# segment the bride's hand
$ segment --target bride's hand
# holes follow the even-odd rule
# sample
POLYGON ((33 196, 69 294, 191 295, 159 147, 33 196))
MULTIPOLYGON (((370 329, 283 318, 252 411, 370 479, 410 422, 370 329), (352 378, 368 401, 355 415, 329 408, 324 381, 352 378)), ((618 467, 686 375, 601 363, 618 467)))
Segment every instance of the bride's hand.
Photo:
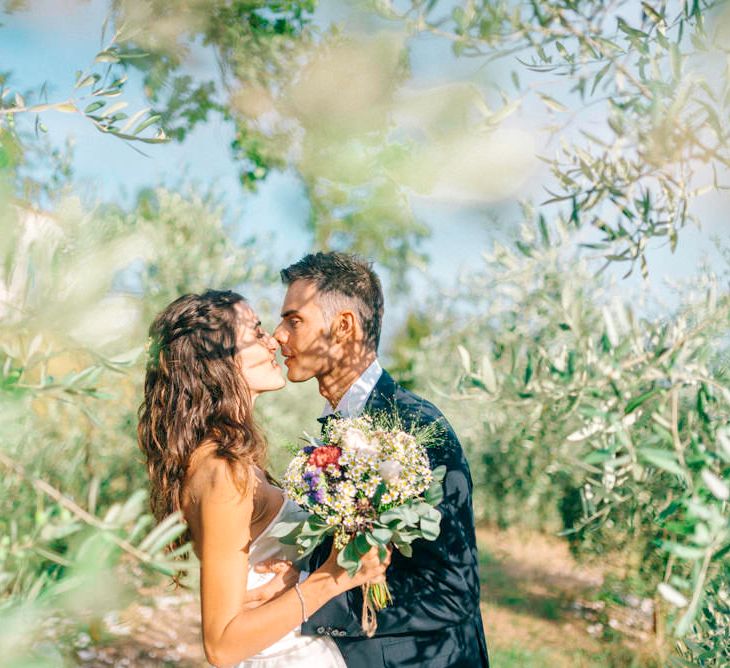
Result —
POLYGON ((386 548, 387 554, 381 563, 378 548, 372 547, 361 559, 361 566, 355 575, 351 577, 337 563, 338 550, 333 547, 328 558, 321 568, 331 574, 339 586, 344 591, 355 588, 367 583, 374 584, 384 583, 386 579, 385 574, 390 563, 392 552, 391 545, 386 548))
POLYGON ((254 565, 254 571, 258 573, 275 573, 274 577, 264 585, 248 590, 245 596, 243 607, 247 609, 255 608, 279 596, 292 587, 299 579, 300 572, 290 561, 281 559, 271 559, 254 565))

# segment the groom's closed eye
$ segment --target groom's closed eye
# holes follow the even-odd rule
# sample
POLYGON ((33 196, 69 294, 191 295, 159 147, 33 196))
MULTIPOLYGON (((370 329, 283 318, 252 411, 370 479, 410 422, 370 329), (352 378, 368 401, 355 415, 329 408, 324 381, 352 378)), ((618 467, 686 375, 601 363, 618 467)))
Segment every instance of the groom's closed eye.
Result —
POLYGON ((298 315, 298 311, 295 309, 291 309, 283 312, 281 315, 282 320, 290 321, 294 319, 300 319, 298 315))

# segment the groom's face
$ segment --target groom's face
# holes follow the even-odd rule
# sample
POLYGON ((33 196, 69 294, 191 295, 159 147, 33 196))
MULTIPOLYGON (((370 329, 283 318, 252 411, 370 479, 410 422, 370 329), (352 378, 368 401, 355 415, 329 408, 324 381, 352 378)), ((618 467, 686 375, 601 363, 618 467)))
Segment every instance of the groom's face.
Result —
POLYGON ((281 311, 281 321, 274 332, 274 336, 280 345, 287 369, 287 376, 290 381, 301 382, 328 373, 332 365, 332 345, 330 331, 330 323, 326 322, 317 300, 317 291, 314 285, 304 279, 293 282, 288 288, 281 311))

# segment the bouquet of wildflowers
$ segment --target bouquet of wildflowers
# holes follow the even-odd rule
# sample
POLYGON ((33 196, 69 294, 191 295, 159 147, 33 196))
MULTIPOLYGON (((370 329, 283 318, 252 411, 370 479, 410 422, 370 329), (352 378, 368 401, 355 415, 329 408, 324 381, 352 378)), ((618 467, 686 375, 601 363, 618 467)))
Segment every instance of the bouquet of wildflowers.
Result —
MULTIPOLYGON (((386 545, 392 544, 406 557, 412 556, 411 543, 418 538, 434 541, 439 536, 441 513, 435 508, 443 498, 441 483, 447 470, 442 466, 431 471, 426 450, 427 441, 434 434, 431 427, 412 433, 393 426, 388 427, 368 415, 356 418, 330 420, 321 440, 308 437, 307 444, 294 456, 285 473, 284 487, 289 497, 312 514, 300 523, 280 523, 273 531, 284 543, 299 545, 301 558, 308 555, 329 535, 334 535, 335 546, 339 549, 338 563, 352 575, 358 570, 361 557, 375 545, 384 559, 386 545)), ((363 630, 371 636, 376 628, 375 612, 387 606, 392 600, 387 584, 364 586, 363 630)))

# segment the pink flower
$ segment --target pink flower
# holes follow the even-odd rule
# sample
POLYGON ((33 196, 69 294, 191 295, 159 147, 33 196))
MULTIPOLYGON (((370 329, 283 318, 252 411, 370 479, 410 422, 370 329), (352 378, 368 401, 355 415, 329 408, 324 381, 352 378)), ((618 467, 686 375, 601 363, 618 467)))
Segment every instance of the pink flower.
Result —
POLYGON ((402 465, 396 461, 387 460, 379 463, 379 472, 384 481, 388 484, 393 484, 399 480, 402 470, 402 465))
POLYGON ((350 428, 342 435, 342 443, 343 447, 346 451, 355 453, 359 455, 370 456, 377 456, 379 452, 379 442, 375 439, 368 439, 362 431, 356 428, 350 428))

